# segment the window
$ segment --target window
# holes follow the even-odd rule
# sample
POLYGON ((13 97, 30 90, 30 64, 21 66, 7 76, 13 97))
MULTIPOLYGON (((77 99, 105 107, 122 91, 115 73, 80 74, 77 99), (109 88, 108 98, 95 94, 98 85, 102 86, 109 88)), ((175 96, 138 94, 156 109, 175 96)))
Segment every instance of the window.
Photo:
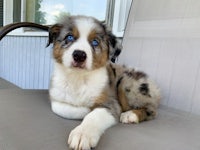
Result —
MULTIPOLYGON (((5 17, 5 25, 14 22, 19 22, 24 21, 33 22, 45 25, 50 25, 58 22, 60 18, 64 15, 83 15, 92 16, 102 21, 105 21, 108 25, 112 27, 113 30, 116 35, 122 37, 128 14, 132 0, 75 0, 20 0, 4 0, 6 9, 5 17)), ((23 28, 23 29, 18 30, 18 32, 15 31, 15 34, 19 35, 23 33, 23 35, 27 33, 31 35, 47 35, 44 31, 43 33, 32 29, 23 28)))
POLYGON ((112 28, 113 33, 119 37, 123 37, 123 36, 125 29, 128 18, 129 12, 131 7, 132 1, 133 0, 115 0, 115 4, 113 17, 112 28))
POLYGON ((34 0, 26 0, 26 21, 37 22, 35 23, 46 24, 53 24, 57 22, 63 15, 86 15, 93 16, 103 21, 104 19, 105 21, 106 13, 107 0, 84 0, 84 4, 82 0, 34 0))
POLYGON ((13 7, 14 5, 13 10, 13 22, 20 22, 21 18, 21 0, 14 0, 13 3, 13 7))

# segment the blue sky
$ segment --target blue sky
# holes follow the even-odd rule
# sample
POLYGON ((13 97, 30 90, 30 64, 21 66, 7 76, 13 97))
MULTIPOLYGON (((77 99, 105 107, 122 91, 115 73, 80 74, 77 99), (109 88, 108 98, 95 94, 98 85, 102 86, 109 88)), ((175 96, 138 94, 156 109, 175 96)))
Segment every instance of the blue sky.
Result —
POLYGON ((49 22, 46 23, 49 24, 55 23, 54 20, 54 16, 58 16, 60 11, 70 12, 70 14, 75 15, 84 15, 93 16, 98 19, 100 20, 104 20, 105 18, 106 8, 107 4, 107 0, 43 0, 41 4, 41 11, 47 12, 46 13, 45 19, 49 22))

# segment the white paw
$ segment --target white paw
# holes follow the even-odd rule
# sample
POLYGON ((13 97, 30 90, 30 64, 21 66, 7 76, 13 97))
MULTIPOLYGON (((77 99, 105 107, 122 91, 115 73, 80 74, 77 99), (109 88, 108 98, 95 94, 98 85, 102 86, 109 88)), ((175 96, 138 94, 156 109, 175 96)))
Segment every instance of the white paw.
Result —
POLYGON ((98 142, 100 137, 100 133, 97 132, 97 130, 95 131, 92 129, 90 128, 89 130, 87 127, 83 127, 81 125, 77 126, 75 129, 74 128, 71 132, 69 136, 68 143, 70 148, 76 150, 90 150, 92 148, 96 147, 96 146, 98 142))
POLYGON ((139 123, 139 119, 137 115, 132 111, 131 110, 123 113, 122 112, 120 118, 120 122, 125 123, 139 123))

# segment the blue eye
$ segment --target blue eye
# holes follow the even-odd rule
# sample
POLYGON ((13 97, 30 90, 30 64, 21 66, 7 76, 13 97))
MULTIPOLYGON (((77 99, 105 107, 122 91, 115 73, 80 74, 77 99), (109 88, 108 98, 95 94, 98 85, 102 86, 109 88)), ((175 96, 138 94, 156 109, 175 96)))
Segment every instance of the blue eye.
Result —
POLYGON ((99 45, 99 42, 96 40, 92 40, 91 45, 94 46, 94 47, 99 45))
POLYGON ((66 40, 69 42, 73 42, 75 39, 73 35, 67 35, 66 40))

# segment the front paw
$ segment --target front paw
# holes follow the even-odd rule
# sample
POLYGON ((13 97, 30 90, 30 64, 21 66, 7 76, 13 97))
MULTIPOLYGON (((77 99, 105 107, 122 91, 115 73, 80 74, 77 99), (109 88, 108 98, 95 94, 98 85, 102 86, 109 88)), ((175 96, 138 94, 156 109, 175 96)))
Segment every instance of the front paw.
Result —
POLYGON ((123 113, 122 112, 120 118, 120 122, 125 123, 139 123, 139 119, 137 115, 132 111, 131 110, 123 113))
POLYGON ((89 150, 95 147, 96 147, 97 144, 99 140, 100 136, 100 134, 96 131, 90 128, 89 130, 87 127, 83 127, 80 125, 78 126, 74 129, 71 132, 69 136, 68 143, 70 148, 76 150, 89 150))

